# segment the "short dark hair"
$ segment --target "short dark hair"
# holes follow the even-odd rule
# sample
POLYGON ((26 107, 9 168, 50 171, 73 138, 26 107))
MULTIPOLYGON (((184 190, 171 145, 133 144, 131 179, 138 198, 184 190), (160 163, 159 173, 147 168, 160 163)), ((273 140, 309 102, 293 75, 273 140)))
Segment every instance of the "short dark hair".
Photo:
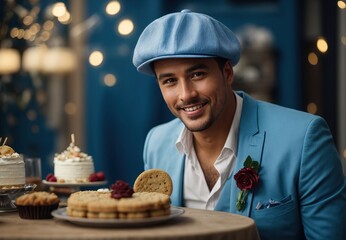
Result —
POLYGON ((223 71, 223 69, 225 65, 228 60, 228 59, 220 57, 215 57, 215 61, 216 61, 221 71, 222 69, 223 71))

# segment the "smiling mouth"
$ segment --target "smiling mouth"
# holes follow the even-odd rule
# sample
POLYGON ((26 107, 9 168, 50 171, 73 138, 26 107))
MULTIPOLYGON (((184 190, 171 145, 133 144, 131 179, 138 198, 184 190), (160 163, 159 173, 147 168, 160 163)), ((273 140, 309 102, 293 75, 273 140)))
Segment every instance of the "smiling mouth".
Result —
POLYGON ((192 112, 197 110, 201 108, 206 104, 204 103, 202 104, 200 104, 189 107, 182 107, 180 108, 186 112, 192 112))

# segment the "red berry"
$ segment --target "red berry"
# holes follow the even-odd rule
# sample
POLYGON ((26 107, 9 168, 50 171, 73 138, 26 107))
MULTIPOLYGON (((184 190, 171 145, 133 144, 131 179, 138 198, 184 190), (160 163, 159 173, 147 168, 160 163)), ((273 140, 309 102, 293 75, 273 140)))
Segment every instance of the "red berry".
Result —
POLYGON ((96 173, 96 178, 97 176, 98 181, 104 181, 105 180, 105 176, 104 172, 101 171, 96 173))
POLYGON ((50 182, 57 182, 57 178, 51 173, 46 176, 46 180, 50 182))
POLYGON ((49 181, 52 182, 57 182, 57 178, 55 176, 51 176, 53 177, 49 178, 49 181))
POLYGON ((91 173, 93 174, 90 174, 89 179, 90 182, 93 182, 98 181, 97 177, 95 173, 91 173))
POLYGON ((45 178, 48 182, 50 178, 54 176, 52 173, 49 173, 46 177, 47 178, 45 178))

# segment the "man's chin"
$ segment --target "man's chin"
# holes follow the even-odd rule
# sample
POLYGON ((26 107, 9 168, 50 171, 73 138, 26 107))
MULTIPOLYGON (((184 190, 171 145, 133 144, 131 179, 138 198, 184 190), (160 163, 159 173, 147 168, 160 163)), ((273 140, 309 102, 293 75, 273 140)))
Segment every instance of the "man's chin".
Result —
POLYGON ((190 121, 192 120, 186 121, 181 119, 187 129, 192 132, 200 132, 205 130, 209 128, 210 124, 207 123, 209 122, 199 122, 199 123, 196 121, 190 121))

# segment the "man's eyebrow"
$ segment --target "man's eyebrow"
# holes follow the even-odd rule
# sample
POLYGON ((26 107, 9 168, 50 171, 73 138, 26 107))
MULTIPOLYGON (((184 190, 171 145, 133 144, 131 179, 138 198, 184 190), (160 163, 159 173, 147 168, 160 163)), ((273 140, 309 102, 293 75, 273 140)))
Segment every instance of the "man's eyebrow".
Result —
POLYGON ((162 73, 164 74, 160 74, 157 76, 157 80, 159 81, 163 79, 164 78, 171 77, 175 75, 172 73, 162 73))
POLYGON ((199 64, 192 66, 185 71, 185 72, 190 73, 188 72, 192 72, 199 69, 209 69, 209 67, 207 65, 203 64, 199 64))

